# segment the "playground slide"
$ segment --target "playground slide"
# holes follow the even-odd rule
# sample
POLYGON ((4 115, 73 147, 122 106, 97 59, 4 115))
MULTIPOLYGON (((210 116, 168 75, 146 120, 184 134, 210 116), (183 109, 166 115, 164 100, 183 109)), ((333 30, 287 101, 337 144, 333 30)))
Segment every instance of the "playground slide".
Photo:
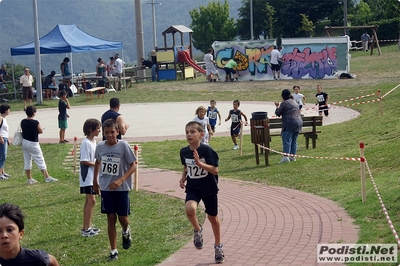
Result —
POLYGON ((195 63, 190 57, 189 52, 185 50, 186 51, 178 51, 178 60, 179 62, 183 62, 187 63, 191 66, 197 71, 203 74, 206 74, 206 71, 195 63))

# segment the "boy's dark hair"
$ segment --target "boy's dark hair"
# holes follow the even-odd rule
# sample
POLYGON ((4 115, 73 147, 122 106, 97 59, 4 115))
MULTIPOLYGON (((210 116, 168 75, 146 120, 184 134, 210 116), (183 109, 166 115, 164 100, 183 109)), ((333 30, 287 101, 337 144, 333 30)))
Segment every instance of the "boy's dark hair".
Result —
POLYGON ((59 95, 60 98, 64 96, 65 95, 67 95, 67 92, 64 90, 60 90, 59 95))
POLYGON ((98 58, 97 62, 99 63, 103 60, 101 58, 98 58))
POLYGON ((211 102, 209 103, 215 102, 215 103, 217 102, 213 99, 209 101, 211 102))
POLYGON ((194 126, 195 127, 197 131, 202 132, 204 132, 204 128, 203 127, 199 122, 195 121, 191 121, 187 123, 185 127, 185 129, 190 126, 194 126))
POLYGON ((24 229, 24 216, 19 206, 13 204, 7 203, 2 203, 4 204, 0 204, 0 218, 5 217, 6 217, 11 220, 18 226, 20 232, 21 231, 24 229))
POLYGON ((56 73, 57 72, 53 70, 53 72, 52 70, 50 76, 55 76, 56 73))
POLYGON ((85 136, 91 135, 90 134, 91 132, 97 129, 98 126, 101 126, 101 122, 99 120, 92 118, 88 118, 84 123, 83 128, 83 132, 85 136))
POLYGON ((34 114, 35 112, 36 114, 36 108, 33 106, 29 106, 27 107, 25 112, 28 117, 32 117, 34 114))
POLYGON ((109 118, 111 119, 107 119, 102 125, 102 129, 104 133, 104 128, 109 127, 113 127, 117 130, 119 130, 119 128, 118 124, 115 119, 109 118))
POLYGON ((240 101, 238 100, 234 100, 233 103, 237 103, 238 105, 239 107, 240 105, 240 101))
POLYGON ((232 59, 236 62, 240 62, 240 59, 236 58, 232 59))
POLYGON ((213 52, 213 49, 211 48, 209 48, 207 52, 208 53, 213 52))
POLYGON ((297 88, 300 90, 300 87, 298 85, 294 85, 293 87, 293 91, 296 87, 297 88))
POLYGON ((70 60, 68 57, 66 57, 63 59, 63 63, 64 62, 68 63, 70 60))
POLYGON ((7 104, 1 104, 0 109, 0 113, 3 114, 8 110, 10 109, 10 106, 7 104))
POLYGON ((116 108, 120 106, 120 102, 118 98, 111 98, 110 101, 110 108, 116 108))

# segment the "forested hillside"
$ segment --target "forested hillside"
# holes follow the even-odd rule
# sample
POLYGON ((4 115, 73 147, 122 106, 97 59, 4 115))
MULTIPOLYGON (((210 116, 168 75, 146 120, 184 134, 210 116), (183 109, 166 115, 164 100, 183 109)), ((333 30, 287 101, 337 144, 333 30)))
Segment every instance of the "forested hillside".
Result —
MULTIPOLYGON (((37 0, 38 10, 39 32, 40 37, 44 36, 58 24, 74 24, 87 33, 102 39, 123 42, 124 60, 132 65, 136 60, 135 0, 70 0, 66 1, 56 0, 37 0)), ((10 48, 34 41, 33 14, 33 4, 31 0, 1 0, 0 5, 0 16, 1 20, 0 37, 0 63, 11 62, 10 48)), ((207 5, 210 0, 181 1, 177 0, 154 0, 162 5, 155 5, 157 32, 157 46, 163 46, 163 39, 161 33, 171 25, 184 25, 189 27, 191 21, 189 11, 202 5, 207 5)), ((98 56, 105 59, 119 51, 107 51, 98 53, 73 53, 74 72, 79 72, 83 69, 87 72, 94 71, 98 56)), ((153 38, 152 9, 151 0, 144 0, 142 4, 145 52, 147 55, 153 48, 153 38)), ((54 69, 58 72, 61 61, 65 54, 56 55, 42 55, 42 68, 46 74, 54 69)), ((21 63, 34 69, 34 56, 15 56, 13 59, 14 63, 21 63)), ((238 9, 241 4, 241 0, 229 0, 231 16, 236 18, 238 9)))

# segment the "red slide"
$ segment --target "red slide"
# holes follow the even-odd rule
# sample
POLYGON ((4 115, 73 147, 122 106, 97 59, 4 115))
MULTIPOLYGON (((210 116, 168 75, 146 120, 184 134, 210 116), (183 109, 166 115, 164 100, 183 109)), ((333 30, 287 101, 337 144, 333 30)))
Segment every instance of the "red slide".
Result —
POLYGON ((179 62, 183 62, 187 63, 191 66, 197 71, 203 74, 206 74, 206 71, 195 63, 190 57, 189 52, 186 50, 182 51, 178 51, 178 60, 179 62))

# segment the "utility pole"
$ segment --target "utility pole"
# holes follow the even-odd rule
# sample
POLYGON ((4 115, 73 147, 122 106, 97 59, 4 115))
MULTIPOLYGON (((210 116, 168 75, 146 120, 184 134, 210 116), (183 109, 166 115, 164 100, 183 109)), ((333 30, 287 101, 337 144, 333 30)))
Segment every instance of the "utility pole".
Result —
POLYGON ((145 5, 152 5, 152 12, 153 28, 153 40, 154 48, 158 47, 157 46, 156 35, 156 27, 155 10, 155 5, 160 5, 163 3, 155 3, 154 0, 152 0, 152 3, 148 3, 145 5))
POLYGON ((250 31, 251 35, 250 39, 253 40, 254 40, 253 24, 253 2, 254 1, 250 0, 250 31))

